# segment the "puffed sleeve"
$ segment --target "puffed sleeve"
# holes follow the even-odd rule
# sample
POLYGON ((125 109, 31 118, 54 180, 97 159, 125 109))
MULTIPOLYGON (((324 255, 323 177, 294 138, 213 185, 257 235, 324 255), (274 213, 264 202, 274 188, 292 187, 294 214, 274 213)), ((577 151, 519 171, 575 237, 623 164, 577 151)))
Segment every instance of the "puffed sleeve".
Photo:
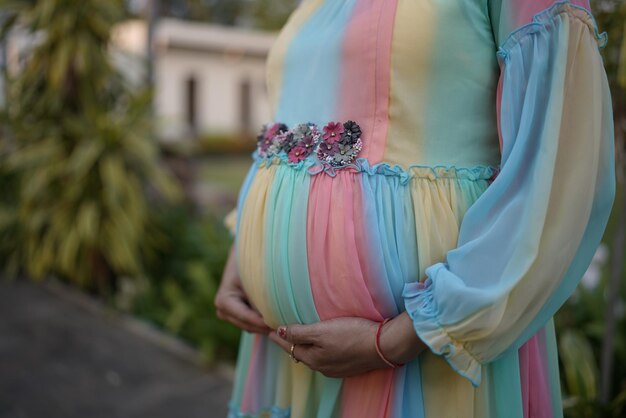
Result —
POLYGON ((550 319, 573 291, 588 266, 604 232, 614 200, 615 190, 614 136, 610 92, 599 49, 606 43, 606 34, 599 34, 591 12, 584 7, 567 2, 494 0, 492 11, 495 36, 499 46, 497 52, 501 70, 497 104, 502 156, 499 175, 467 211, 461 223, 457 246, 446 254, 445 260, 427 267, 424 279, 406 284, 403 291, 405 306, 413 321, 415 331, 434 353, 443 356, 454 370, 478 386, 481 380, 481 366, 517 349, 550 319), (515 6, 526 9, 531 2, 534 7, 541 3, 551 3, 531 15, 527 25, 516 26, 515 6))

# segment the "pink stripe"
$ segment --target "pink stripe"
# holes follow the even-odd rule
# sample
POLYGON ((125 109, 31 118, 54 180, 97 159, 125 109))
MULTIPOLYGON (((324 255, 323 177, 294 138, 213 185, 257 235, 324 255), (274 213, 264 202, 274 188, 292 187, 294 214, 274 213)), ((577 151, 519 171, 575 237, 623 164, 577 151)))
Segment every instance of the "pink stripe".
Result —
POLYGON ((354 120, 362 127, 363 148, 359 156, 366 158, 373 164, 383 160, 388 124, 388 111, 390 76, 391 45, 397 0, 362 0, 356 2, 344 36, 340 82, 341 89, 339 93, 338 114, 339 120, 354 120))
POLYGON ((550 390, 548 374, 548 365, 545 356, 546 350, 545 339, 541 339, 539 334, 536 334, 520 348, 519 353, 520 374, 522 391, 522 397, 524 413, 524 418, 553 418, 552 403, 550 397, 550 390))
POLYGON ((307 211, 307 253, 311 286, 314 302, 320 319, 324 320, 342 316, 352 316, 368 318, 374 320, 380 320, 381 316, 376 309, 366 283, 365 273, 362 265, 369 254, 358 254, 355 233, 355 225, 362 222, 362 213, 358 200, 355 196, 362 187, 360 175, 340 170, 334 178, 324 174, 312 176, 307 211))
POLYGON ((364 418, 368 417, 385 418, 391 417, 392 405, 392 401, 391 391, 394 379, 394 371, 391 369, 379 369, 364 374, 348 378, 344 380, 342 392, 341 418, 364 418))
MULTIPOLYGON (((312 176, 308 203, 307 238, 307 252, 310 282, 315 306, 320 319, 324 320, 344 316, 354 316, 379 321, 383 319, 382 313, 389 309, 381 299, 375 283, 385 278, 370 276, 375 270, 370 264, 378 257, 367 253, 366 237, 367 227, 363 214, 361 174, 340 169, 334 178, 324 174, 312 176)), ((341 418, 385 417, 389 415, 391 390, 394 376, 393 370, 377 370, 345 380, 342 387, 341 418)))
MULTIPOLYGON (((307 244, 310 280, 314 301, 321 320, 342 316, 357 316, 381 321, 390 309, 389 301, 384 301, 377 282, 385 279, 374 273, 378 270, 371 263, 378 257, 368 253, 367 232, 371 225, 366 225, 364 209, 362 205, 362 186, 359 175, 341 170, 334 179, 324 175, 314 177, 311 182, 308 205, 307 244)), ((363 149, 359 155, 374 163, 382 161, 386 144, 390 79, 391 45, 397 0, 359 0, 355 5, 344 35, 338 111, 338 120, 355 120, 362 128, 363 149)), ((342 418, 353 418, 371 416, 386 417, 389 409, 393 370, 379 370, 344 380, 342 392, 342 418)))
POLYGON ((264 352, 265 344, 262 344, 261 335, 255 333, 251 355, 248 372, 245 381, 242 398, 241 407, 241 413, 257 413, 260 407, 260 400, 258 394, 261 387, 259 380, 262 375, 260 369, 264 362, 265 356, 264 352))

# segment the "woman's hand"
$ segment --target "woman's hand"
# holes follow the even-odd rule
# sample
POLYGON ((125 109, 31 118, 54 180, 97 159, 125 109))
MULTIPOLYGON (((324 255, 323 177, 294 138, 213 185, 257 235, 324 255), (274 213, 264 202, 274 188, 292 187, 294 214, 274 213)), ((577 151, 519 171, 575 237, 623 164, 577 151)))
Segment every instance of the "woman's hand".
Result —
MULTIPOLYGON (((279 327, 276 332, 270 333, 270 338, 290 354, 292 344, 296 344, 294 351, 294 357, 311 368, 329 377, 345 378, 379 368, 389 367, 376 352, 375 345, 376 333, 379 323, 362 318, 348 317, 328 320, 309 325, 301 325, 297 324, 279 327)), ((390 361, 403 364, 418 355, 425 347, 413 329, 411 320, 405 312, 390 321, 382 328, 380 343, 381 350, 390 361)))
POLYGON ((378 323, 360 318, 337 318, 308 325, 302 325, 296 324, 277 328, 277 332, 270 333, 270 338, 279 345, 289 354, 291 346, 295 342, 294 357, 310 368, 320 372, 329 377, 347 377, 386 366, 376 353, 375 346, 375 336, 378 323))
POLYGON ((221 282, 214 301, 216 308, 218 318, 225 320, 244 330, 249 332, 266 334, 272 330, 265 323, 260 313, 252 307, 242 287, 240 279, 237 270, 234 250, 233 246, 226 264, 221 282))

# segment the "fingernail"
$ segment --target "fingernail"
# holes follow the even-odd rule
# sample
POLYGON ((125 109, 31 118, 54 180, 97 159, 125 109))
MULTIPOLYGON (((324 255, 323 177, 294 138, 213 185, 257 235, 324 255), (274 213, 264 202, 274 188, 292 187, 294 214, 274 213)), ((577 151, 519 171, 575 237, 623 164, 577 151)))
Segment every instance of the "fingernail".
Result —
POLYGON ((286 337, 286 327, 282 326, 280 326, 277 331, 278 335, 282 338, 285 339, 286 337))

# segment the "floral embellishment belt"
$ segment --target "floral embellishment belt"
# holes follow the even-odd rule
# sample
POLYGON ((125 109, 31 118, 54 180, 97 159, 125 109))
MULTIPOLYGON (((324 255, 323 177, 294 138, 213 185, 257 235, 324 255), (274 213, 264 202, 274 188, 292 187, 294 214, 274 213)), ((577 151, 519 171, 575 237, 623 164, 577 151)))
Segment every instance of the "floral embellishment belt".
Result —
POLYGON ((257 137, 257 151, 259 156, 266 158, 283 155, 287 157, 288 163, 297 164, 311 156, 318 159, 322 164, 326 163, 332 167, 341 167, 351 164, 357 157, 363 146, 361 138, 362 132, 360 127, 356 122, 349 120, 343 123, 331 121, 320 130, 317 125, 311 122, 301 123, 289 128, 283 123, 276 122, 263 125, 262 131, 257 137))
POLYGON ((362 133, 360 126, 351 120, 342 123, 331 121, 320 129, 312 122, 300 123, 290 128, 284 123, 276 122, 264 124, 257 138, 257 146, 252 158, 265 164, 284 163, 294 168, 306 170, 309 174, 314 175, 323 172, 334 177, 337 169, 365 173, 369 175, 382 175, 398 177, 401 184, 408 184, 413 178, 423 178, 431 180, 445 178, 472 181, 493 181, 499 172, 500 166, 481 165, 462 167, 451 165, 425 165, 415 164, 404 167, 383 162, 372 164, 365 158, 357 157, 363 146, 361 137, 362 133))

